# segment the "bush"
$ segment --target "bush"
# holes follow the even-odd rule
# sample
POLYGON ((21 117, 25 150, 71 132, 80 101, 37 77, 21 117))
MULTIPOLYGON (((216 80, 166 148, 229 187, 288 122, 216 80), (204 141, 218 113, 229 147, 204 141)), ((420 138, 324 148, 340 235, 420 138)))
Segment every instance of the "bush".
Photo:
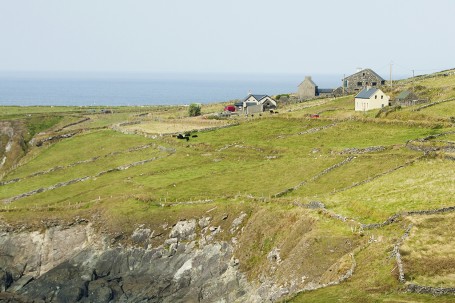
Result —
POLYGON ((201 115, 201 106, 198 104, 193 103, 191 104, 190 105, 188 111, 190 117, 193 117, 201 115))
POLYGON ((290 95, 288 94, 278 94, 280 95, 276 95, 275 99, 278 100, 279 100, 283 97, 287 99, 289 99, 290 95))

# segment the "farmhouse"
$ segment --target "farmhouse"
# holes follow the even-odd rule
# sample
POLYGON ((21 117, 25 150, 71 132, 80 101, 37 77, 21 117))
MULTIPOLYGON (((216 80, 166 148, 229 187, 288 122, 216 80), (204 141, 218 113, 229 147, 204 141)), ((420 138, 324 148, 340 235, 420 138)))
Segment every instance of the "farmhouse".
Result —
POLYGON ((274 99, 267 95, 257 95, 249 94, 244 100, 236 103, 235 105, 237 109, 242 110, 247 114, 259 113, 265 111, 269 110, 276 109, 277 103, 274 99))
POLYGON ((382 108, 389 105, 389 101, 390 97, 384 94, 380 89, 376 88, 366 88, 361 91, 355 96, 355 111, 365 111, 382 108))
POLYGON ((343 85, 346 91, 351 92, 356 92, 368 87, 378 87, 385 84, 385 80, 371 69, 363 69, 343 79, 343 85))
POLYGON ((333 96, 334 94, 334 90, 332 89, 320 89, 313 81, 311 77, 312 76, 306 76, 304 80, 299 84, 297 94, 300 100, 302 100, 314 98, 318 96, 333 96))

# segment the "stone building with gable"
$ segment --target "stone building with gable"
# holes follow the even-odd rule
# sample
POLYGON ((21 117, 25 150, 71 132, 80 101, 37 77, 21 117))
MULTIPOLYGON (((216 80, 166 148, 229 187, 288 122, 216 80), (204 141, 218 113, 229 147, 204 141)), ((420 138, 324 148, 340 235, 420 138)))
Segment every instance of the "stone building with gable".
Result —
POLYGON ((375 72, 372 70, 367 68, 359 71, 354 74, 347 77, 343 79, 343 85, 346 91, 351 93, 360 91, 368 87, 376 88, 381 86, 385 84, 385 80, 375 72))
POLYGON ((297 94, 299 98, 301 100, 313 98, 317 95, 317 91, 318 87, 317 86, 313 81, 311 77, 312 76, 306 76, 304 80, 299 84, 297 94))
MULTIPOLYGON (((304 80, 299 84, 297 94, 298 98, 301 100, 311 99, 317 97, 332 97, 336 95, 334 89, 324 89, 318 88, 318 87, 313 81, 311 77, 312 76, 306 76, 304 80)), ((338 93, 339 96, 342 93, 338 93)))

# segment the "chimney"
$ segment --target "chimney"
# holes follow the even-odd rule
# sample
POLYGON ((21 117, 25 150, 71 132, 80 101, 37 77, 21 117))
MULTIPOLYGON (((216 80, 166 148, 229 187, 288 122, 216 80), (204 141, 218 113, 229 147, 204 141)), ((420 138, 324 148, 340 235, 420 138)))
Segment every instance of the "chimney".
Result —
POLYGON ((357 72, 363 71, 362 70, 362 68, 361 67, 357 67, 356 73, 357 72))
POLYGON ((311 76, 305 76, 305 80, 310 80, 311 82, 311 79, 312 81, 311 76))

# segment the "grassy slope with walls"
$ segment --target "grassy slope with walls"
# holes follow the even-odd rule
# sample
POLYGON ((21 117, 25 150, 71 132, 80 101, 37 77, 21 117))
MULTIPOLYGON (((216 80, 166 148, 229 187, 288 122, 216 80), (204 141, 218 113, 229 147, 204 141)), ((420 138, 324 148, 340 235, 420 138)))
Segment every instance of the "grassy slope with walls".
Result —
MULTIPOLYGON (((398 282, 394 259, 390 257, 392 248, 410 222, 415 224, 408 242, 403 247, 406 276, 415 281, 432 285, 455 286, 450 268, 452 256, 441 257, 436 253, 438 249, 449 250, 445 244, 452 234, 441 232, 449 215, 439 214, 431 218, 401 217, 396 223, 377 230, 360 231, 357 224, 382 222, 394 214, 411 210, 425 210, 455 205, 454 163, 448 152, 437 151, 426 154, 406 148, 407 141, 455 131, 450 117, 455 116, 453 100, 413 112, 419 106, 411 106, 375 119, 377 112, 357 113, 352 110, 352 97, 318 100, 289 105, 277 115, 268 114, 253 119, 233 118, 235 126, 211 131, 202 131, 188 141, 153 133, 152 122, 171 121, 180 131, 191 130, 202 118, 187 121, 185 107, 115 108, 113 114, 101 114, 87 109, 71 108, 7 108, 2 118, 12 120, 29 114, 53 117, 42 138, 77 131, 74 137, 50 142, 38 147, 31 147, 16 169, 8 173, 1 181, 21 180, 0 186, 0 200, 88 175, 88 180, 34 194, 0 206, 0 220, 12 225, 39 228, 43 221, 71 221, 77 216, 93 220, 101 230, 117 234, 128 234, 142 223, 159 233, 165 224, 173 224, 180 219, 199 218, 208 214, 227 232, 233 219, 245 211, 249 218, 239 239, 237 254, 242 268, 253 281, 272 273, 283 285, 294 279, 323 283, 333 280, 349 268, 345 255, 354 251, 357 266, 352 277, 339 285, 302 293, 290 300, 297 302, 327 302, 331 301, 368 302, 390 301, 441 302, 450 298, 405 293, 403 285, 398 282), (136 121, 133 129, 151 132, 149 136, 120 133, 109 128, 120 123, 136 121), (266 256, 274 248, 280 248, 282 263, 276 269, 272 267, 266 256), (305 209, 300 206, 318 200, 326 206, 328 213, 318 209, 305 209), (143 160, 152 160, 123 170, 100 173, 143 160), (333 219, 331 211, 351 219, 345 222, 333 219), (430 265, 437 268, 438 260, 447 265, 431 272, 426 270, 430 265), (436 232, 440 236, 435 243, 424 239, 436 232), (311 113, 320 113, 321 119, 309 119, 311 113), (376 151, 364 152, 368 147, 379 147, 376 151), (274 196, 288 190, 284 195, 274 196)), ((427 87, 423 94, 435 102, 455 96, 453 76, 436 76, 414 82, 404 81, 396 84, 402 89, 416 85, 427 87)), ((454 141, 453 134, 449 133, 434 140, 454 141)), ((220 233, 219 239, 228 239, 230 234, 220 233)), ((119 130, 130 131, 130 125, 119 130)), ((211 104, 211 111, 220 110, 211 104)))

